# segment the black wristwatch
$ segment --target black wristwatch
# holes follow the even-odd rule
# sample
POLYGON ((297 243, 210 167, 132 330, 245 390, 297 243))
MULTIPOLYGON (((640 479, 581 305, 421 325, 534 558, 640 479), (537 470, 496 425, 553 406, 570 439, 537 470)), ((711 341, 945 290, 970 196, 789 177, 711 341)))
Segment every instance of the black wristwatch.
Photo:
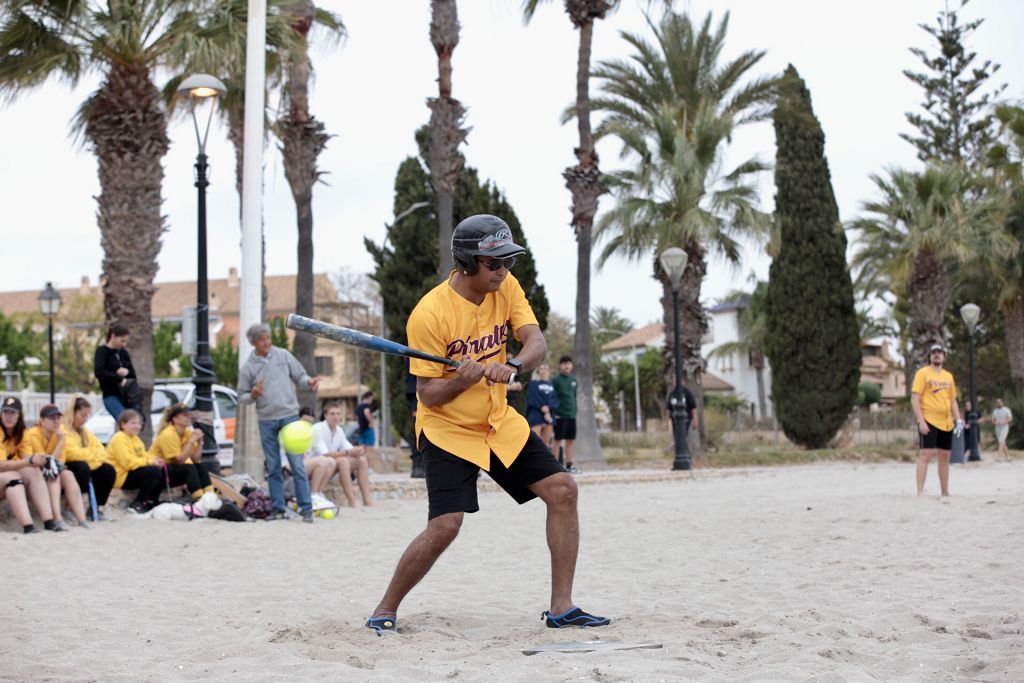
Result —
POLYGON ((513 368, 517 374, 521 373, 523 369, 523 364, 517 359, 513 358, 506 361, 506 365, 507 365, 513 368))

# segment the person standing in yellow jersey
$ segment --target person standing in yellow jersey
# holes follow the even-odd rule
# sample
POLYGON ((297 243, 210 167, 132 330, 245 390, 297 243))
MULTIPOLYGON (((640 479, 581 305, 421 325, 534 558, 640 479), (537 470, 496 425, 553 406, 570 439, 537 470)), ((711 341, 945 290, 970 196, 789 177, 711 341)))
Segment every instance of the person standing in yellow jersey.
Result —
POLYGON ((934 343, 929 350, 929 364, 919 369, 915 374, 912 386, 912 407, 915 415, 920 436, 916 478, 918 496, 923 495, 929 460, 934 456, 936 460, 942 496, 948 496, 949 462, 953 436, 959 436, 963 431, 963 423, 956 398, 955 381, 951 373, 942 367, 945 357, 944 346, 934 343))
POLYGON ((552 577, 550 608, 541 615, 548 627, 607 625, 611 619, 588 614, 573 603, 572 590, 579 543, 576 483, 519 413, 507 404, 506 386, 515 373, 536 368, 548 353, 545 338, 518 281, 509 272, 523 248, 515 244, 506 221, 491 215, 475 215, 464 220, 453 230, 452 253, 457 270, 422 298, 409 317, 407 328, 409 347, 462 361, 457 369, 411 358, 410 371, 417 379, 416 440, 424 459, 429 506, 427 528, 412 541, 402 556, 383 597, 365 625, 379 633, 397 630, 397 610, 402 600, 458 535, 465 514, 478 511, 476 484, 480 468, 521 505, 538 496, 547 506, 547 540, 551 555, 552 577), (510 333, 524 344, 517 359, 507 360, 506 345, 510 333))

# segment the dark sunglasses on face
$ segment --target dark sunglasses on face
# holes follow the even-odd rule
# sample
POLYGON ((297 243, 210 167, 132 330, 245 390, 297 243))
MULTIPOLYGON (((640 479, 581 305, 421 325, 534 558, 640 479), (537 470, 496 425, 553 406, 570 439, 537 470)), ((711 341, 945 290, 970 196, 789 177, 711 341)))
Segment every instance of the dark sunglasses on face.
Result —
POLYGON ((494 259, 486 262, 477 260, 490 271, 496 271, 503 267, 507 270, 511 270, 516 261, 516 257, 514 256, 501 259, 494 259))

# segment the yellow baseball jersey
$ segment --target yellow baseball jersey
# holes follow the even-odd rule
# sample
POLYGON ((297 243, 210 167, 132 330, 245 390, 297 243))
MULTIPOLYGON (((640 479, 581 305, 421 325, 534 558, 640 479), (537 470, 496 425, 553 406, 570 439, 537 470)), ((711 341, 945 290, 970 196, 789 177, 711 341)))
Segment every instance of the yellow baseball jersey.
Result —
POLYGON ((956 396, 955 380, 950 372, 944 369, 936 371, 928 365, 919 369, 915 374, 912 386, 912 393, 919 394, 921 398, 921 408, 924 419, 929 423, 944 431, 949 431, 953 429, 952 410, 951 405, 956 396))
MULTIPOLYGON (((24 441, 28 443, 29 454, 39 454, 52 455, 56 449, 58 438, 56 431, 48 440, 45 435, 41 426, 37 424, 24 432, 24 441)), ((59 459, 63 462, 64 458, 63 453, 59 459)))
POLYGON ((193 430, 189 427, 185 428, 184 432, 180 437, 173 425, 167 425, 154 440, 150 450, 151 456, 158 457, 171 464, 186 464, 185 461, 178 462, 193 430))
POLYGON ((107 451, 92 432, 82 426, 81 434, 61 426, 65 434, 65 446, 63 454, 65 461, 81 461, 86 462, 90 470, 95 470, 107 462, 107 451))
MULTIPOLYGON (((464 355, 478 362, 503 364, 506 360, 506 343, 511 332, 519 340, 518 330, 525 325, 538 325, 537 320, 518 281, 509 273, 497 292, 488 293, 480 305, 469 302, 448 284, 452 276, 423 296, 406 322, 409 346, 435 355, 461 360, 464 355)), ((417 411, 416 436, 424 432, 431 443, 488 471, 491 450, 506 467, 510 466, 526 443, 530 430, 526 419, 507 404, 507 385, 488 385, 484 378, 448 403, 432 407, 420 404, 417 411)), ((451 379, 455 368, 410 358, 410 373, 418 377, 451 379)))
POLYGON ((16 460, 33 455, 28 442, 23 435, 22 439, 16 442, 13 436, 3 440, 3 449, 0 453, 4 459, 11 459, 16 460))
POLYGON ((116 472, 115 488, 121 488, 129 472, 138 468, 154 464, 155 462, 154 456, 146 451, 143 441, 137 436, 131 436, 123 431, 119 431, 111 438, 107 448, 110 461, 114 467, 116 472))

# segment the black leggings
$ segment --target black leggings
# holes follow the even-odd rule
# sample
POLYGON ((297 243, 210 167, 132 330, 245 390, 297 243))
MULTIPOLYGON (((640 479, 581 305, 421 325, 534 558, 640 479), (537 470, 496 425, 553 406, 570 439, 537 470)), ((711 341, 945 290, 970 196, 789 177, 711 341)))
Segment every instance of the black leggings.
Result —
POLYGON ((65 467, 72 472, 83 494, 88 494, 90 479, 92 482, 97 505, 104 506, 107 502, 111 490, 116 479, 116 472, 113 466, 108 463, 104 463, 95 469, 91 470, 86 462, 82 461, 65 462, 65 467))
POLYGON ((121 487, 122 490, 138 490, 135 502, 157 502, 164 484, 163 469, 157 466, 151 465, 137 468, 128 472, 124 482, 121 487))
POLYGON ((198 497, 205 488, 212 486, 206 466, 202 463, 196 464, 190 463, 188 464, 167 464, 170 483, 173 486, 186 485, 189 491, 194 497, 198 497))

